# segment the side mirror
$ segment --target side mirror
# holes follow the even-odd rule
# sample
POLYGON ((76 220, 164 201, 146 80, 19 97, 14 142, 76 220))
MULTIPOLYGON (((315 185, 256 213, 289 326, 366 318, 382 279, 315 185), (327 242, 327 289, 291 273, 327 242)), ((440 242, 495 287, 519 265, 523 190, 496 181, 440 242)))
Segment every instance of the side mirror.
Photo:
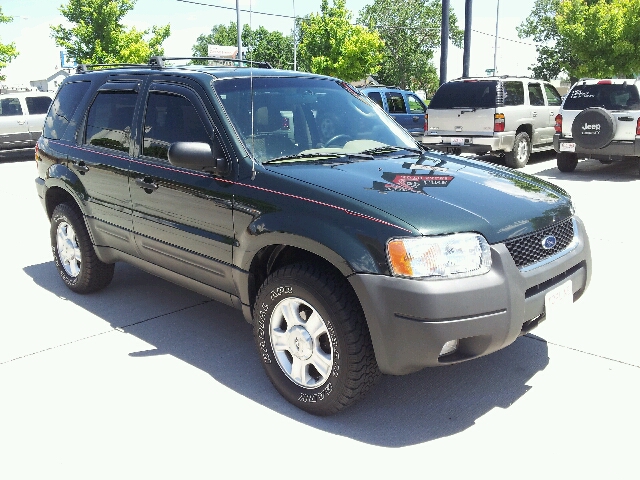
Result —
POLYGON ((176 142, 170 145, 168 152, 168 159, 171 164, 178 167, 186 168, 208 172, 218 176, 223 176, 228 174, 231 169, 230 163, 225 157, 220 146, 216 143, 212 145, 200 142, 176 142))

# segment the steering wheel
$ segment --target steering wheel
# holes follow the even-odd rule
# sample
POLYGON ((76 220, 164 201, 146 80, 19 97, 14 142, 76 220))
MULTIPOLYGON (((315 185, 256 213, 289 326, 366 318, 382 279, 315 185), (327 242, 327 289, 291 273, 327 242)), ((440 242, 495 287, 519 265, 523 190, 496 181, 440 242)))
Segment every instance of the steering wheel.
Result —
POLYGON ((348 135, 344 134, 339 134, 337 135, 336 135, 331 138, 326 142, 324 144, 325 147, 330 147, 332 143, 336 142, 339 140, 344 139, 344 144, 343 142, 342 147, 348 141, 352 139, 352 137, 348 135))

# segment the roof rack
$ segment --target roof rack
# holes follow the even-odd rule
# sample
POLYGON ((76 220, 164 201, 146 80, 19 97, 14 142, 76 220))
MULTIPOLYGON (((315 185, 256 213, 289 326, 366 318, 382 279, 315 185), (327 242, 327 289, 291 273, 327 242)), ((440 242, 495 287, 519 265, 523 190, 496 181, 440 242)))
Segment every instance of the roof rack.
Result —
POLYGON ((245 64, 249 66, 254 66, 261 68, 271 69, 273 68, 270 63, 257 61, 225 58, 221 57, 174 57, 152 56, 149 61, 149 65, 154 67, 163 68, 165 61, 182 60, 197 60, 216 61, 245 64))
POLYGON ((76 68, 76 73, 86 73, 91 70, 106 68, 132 68, 149 67, 161 69, 165 67, 165 61, 182 60, 192 60, 217 61, 238 64, 245 64, 249 66, 255 66, 259 68, 272 69, 271 63, 247 60, 233 59, 218 57, 176 57, 152 56, 147 64, 116 63, 106 64, 79 64, 76 68))

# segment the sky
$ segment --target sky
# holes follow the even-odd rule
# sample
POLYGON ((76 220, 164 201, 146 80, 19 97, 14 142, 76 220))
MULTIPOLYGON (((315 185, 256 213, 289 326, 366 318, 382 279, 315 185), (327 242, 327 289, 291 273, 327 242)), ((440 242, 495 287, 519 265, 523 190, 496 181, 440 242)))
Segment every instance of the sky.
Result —
MULTIPOLYGON (((60 50, 50 35, 50 25, 65 24, 66 20, 59 12, 59 7, 68 1, 64 0, 0 0, 3 14, 15 17, 11 24, 0 24, 0 43, 14 42, 20 54, 3 71, 7 78, 4 84, 13 86, 28 85, 30 80, 43 79, 55 73, 60 66, 60 50)), ((522 75, 530 76, 529 68, 536 60, 535 45, 531 39, 518 39, 516 28, 532 10, 535 0, 473 0, 470 72, 470 76, 484 76, 486 69, 493 68, 496 21, 498 26, 497 74, 522 75)), ((158 25, 171 24, 171 35, 163 44, 166 56, 190 56, 192 46, 200 34, 208 34, 213 26, 236 21, 236 0, 137 0, 136 7, 123 18, 124 25, 145 29, 158 25)), ((269 30, 279 30, 288 35, 293 28, 293 17, 319 12, 321 0, 240 0, 240 16, 240 22, 250 24, 253 29, 263 26, 269 30)), ((449 44, 447 68, 447 80, 462 76, 463 50, 449 44)), ((464 29, 464 0, 450 0, 450 8, 457 16, 459 28, 464 29)), ((346 0, 346 8, 352 12, 354 21, 361 10, 374 0, 346 0)), ((437 71, 440 65, 440 51, 435 51, 434 61, 437 71)))

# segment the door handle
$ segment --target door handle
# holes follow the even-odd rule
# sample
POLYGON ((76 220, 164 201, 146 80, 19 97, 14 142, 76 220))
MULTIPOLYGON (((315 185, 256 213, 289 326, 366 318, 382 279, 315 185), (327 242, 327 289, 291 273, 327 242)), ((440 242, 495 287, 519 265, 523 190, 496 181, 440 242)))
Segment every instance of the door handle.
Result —
POLYGON ((89 167, 86 165, 84 161, 77 162, 73 161, 75 162, 72 162, 72 168, 77 171, 83 174, 88 171, 89 171, 89 167))
POLYGON ((412 119, 415 123, 416 122, 419 120, 419 117, 417 116, 413 116, 412 119))
POLYGON ((137 185, 142 188, 148 193, 152 193, 154 191, 158 189, 158 185, 154 183, 150 177, 146 177, 144 178, 136 178, 135 181, 136 185, 137 185))
POLYGON ((537 117, 537 113, 535 110, 532 114, 533 117, 537 117))
POLYGON ((26 122, 26 120, 19 120, 16 122, 20 125, 24 125, 26 122))

